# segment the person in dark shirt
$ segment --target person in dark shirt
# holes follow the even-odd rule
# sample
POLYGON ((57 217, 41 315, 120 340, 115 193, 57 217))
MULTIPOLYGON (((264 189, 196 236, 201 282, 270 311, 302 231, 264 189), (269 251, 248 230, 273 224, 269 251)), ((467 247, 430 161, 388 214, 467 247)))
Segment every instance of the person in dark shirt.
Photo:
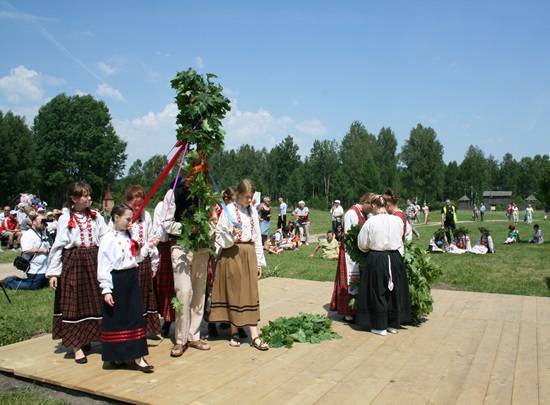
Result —
POLYGON ((448 240, 452 240, 451 229, 456 231, 456 224, 457 220, 456 207, 452 206, 451 199, 446 199, 446 205, 442 208, 441 213, 441 224, 442 228, 447 228, 448 230, 446 234, 448 240))

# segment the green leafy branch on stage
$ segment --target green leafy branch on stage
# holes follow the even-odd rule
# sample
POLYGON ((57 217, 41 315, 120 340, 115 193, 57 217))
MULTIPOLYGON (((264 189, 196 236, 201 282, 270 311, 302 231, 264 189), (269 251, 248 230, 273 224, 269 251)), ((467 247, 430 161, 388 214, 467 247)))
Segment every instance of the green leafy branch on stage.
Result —
POLYGON ((230 109, 230 102, 222 93, 223 87, 210 81, 217 75, 211 74, 206 74, 206 79, 191 68, 186 71, 179 72, 171 82, 172 86, 176 91, 176 101, 179 111, 177 118, 177 139, 188 144, 189 149, 182 170, 182 176, 186 176, 189 185, 190 199, 200 203, 191 205, 182 215, 182 247, 194 250, 211 247, 211 223, 215 215, 214 210, 215 204, 221 201, 221 194, 214 192, 209 176, 209 169, 207 158, 224 147, 223 141, 225 132, 221 129, 222 120, 230 109))
MULTIPOLYGON (((416 245, 409 241, 405 241, 404 245, 404 261, 408 277, 411 302, 411 309, 412 323, 416 325, 420 324, 423 317, 433 311, 433 299, 430 286, 442 273, 441 268, 430 262, 430 258, 416 245)), ((364 271, 364 265, 367 253, 360 250, 357 244, 358 237, 361 227, 355 224, 345 235, 344 240, 346 251, 352 260, 360 264, 361 271, 364 271)))
POLYGON ((332 320, 324 316, 304 313, 300 313, 298 317, 285 318, 281 316, 274 321, 269 321, 269 324, 265 326, 261 329, 261 338, 265 341, 273 348, 285 347, 290 348, 296 342, 304 343, 306 342, 315 344, 324 341, 334 339, 341 339, 341 336, 331 330, 332 320))

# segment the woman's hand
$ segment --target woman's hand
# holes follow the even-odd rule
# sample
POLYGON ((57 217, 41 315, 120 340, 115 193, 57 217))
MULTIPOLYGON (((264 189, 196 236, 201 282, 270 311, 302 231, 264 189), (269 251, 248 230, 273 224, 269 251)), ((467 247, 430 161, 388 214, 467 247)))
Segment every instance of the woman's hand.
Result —
POLYGON ((49 279, 49 285, 51 289, 55 291, 57 288, 57 278, 58 277, 54 276, 49 279))
POLYGON ((104 300, 109 306, 113 307, 114 305, 114 301, 111 293, 106 293, 108 294, 104 294, 104 300))
POLYGON ((262 268, 260 267, 258 267, 258 279, 260 279, 262 274, 262 268))

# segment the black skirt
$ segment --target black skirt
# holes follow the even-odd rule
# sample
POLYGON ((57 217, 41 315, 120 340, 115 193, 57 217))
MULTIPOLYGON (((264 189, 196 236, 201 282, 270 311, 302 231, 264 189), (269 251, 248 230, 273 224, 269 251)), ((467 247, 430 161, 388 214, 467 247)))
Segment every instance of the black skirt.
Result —
POLYGON ((137 267, 128 270, 112 271, 113 288, 112 295, 114 302, 113 308, 104 302, 103 307, 102 342, 102 361, 121 361, 139 358, 148 354, 145 326, 142 309, 142 300, 138 280, 137 267))
POLYGON ((384 330, 388 328, 398 328, 402 324, 409 323, 411 318, 409 286, 403 259, 399 251, 370 251, 367 255, 365 262, 362 268, 359 292, 356 299, 357 305, 357 312, 356 321, 358 325, 367 326, 373 329, 384 330), (390 291, 390 273, 393 287, 390 291))

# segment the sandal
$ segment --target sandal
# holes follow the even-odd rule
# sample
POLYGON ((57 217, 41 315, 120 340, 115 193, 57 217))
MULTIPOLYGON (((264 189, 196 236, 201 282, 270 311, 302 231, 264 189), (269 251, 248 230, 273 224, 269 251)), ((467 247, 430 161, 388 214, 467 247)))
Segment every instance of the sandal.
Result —
POLYGON ((184 344, 175 344, 171 350, 170 352, 170 356, 173 357, 179 357, 183 355, 186 350, 187 350, 188 346, 187 344, 183 345, 184 344))
POLYGON ((250 343, 251 346, 261 351, 265 351, 269 349, 269 348, 268 344, 263 341, 261 337, 258 336, 253 339, 252 340, 250 343), (257 340, 259 340, 259 343, 256 343, 257 340))
POLYGON ((240 347, 241 343, 241 341, 238 333, 234 333, 236 334, 232 334, 231 337, 229 344, 233 347, 240 347))
POLYGON ((211 347, 206 343, 199 340, 197 341, 189 341, 187 342, 188 346, 196 349, 206 351, 211 349, 211 347))

